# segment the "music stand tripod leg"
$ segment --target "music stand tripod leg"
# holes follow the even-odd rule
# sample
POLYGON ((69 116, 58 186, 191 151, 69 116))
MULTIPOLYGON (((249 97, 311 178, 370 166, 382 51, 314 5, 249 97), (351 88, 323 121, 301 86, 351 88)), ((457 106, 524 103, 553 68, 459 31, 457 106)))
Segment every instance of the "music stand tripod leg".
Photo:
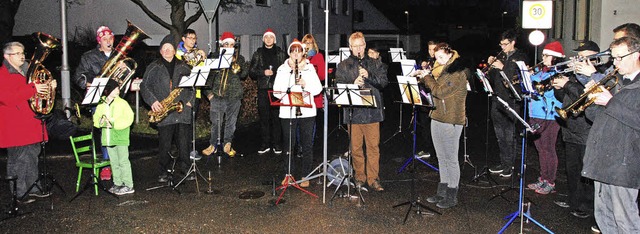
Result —
POLYGON ((157 190, 155 189, 166 188, 171 188, 171 189, 179 194, 181 194, 181 192, 174 186, 175 184, 175 176, 174 178, 175 166, 177 158, 178 157, 173 156, 169 151, 168 154, 172 159, 172 166, 170 170, 166 170, 168 171, 167 176, 167 180, 166 184, 152 187, 146 189, 146 191, 157 190))

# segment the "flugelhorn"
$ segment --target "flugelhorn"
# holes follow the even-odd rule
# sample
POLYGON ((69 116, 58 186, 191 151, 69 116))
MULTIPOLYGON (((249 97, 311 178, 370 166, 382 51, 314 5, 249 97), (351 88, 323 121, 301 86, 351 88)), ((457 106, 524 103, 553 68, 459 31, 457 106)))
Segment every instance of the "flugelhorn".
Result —
POLYGON ((132 59, 126 56, 133 46, 138 40, 143 40, 149 38, 147 34, 129 21, 127 19, 127 24, 128 26, 125 34, 117 46, 114 52, 103 66, 98 76, 99 77, 107 77, 118 82, 119 87, 121 91, 121 96, 125 96, 127 92, 131 77, 133 76, 137 67, 137 63, 132 59), (122 62, 125 66, 118 65, 122 62))
POLYGON ((567 112, 575 116, 579 114, 584 111, 587 107, 595 102, 596 97, 588 97, 592 94, 603 92, 603 87, 609 90, 615 87, 618 83, 618 77, 616 76, 618 69, 617 67, 616 69, 609 73, 602 79, 596 84, 592 86, 581 95, 578 99, 568 106, 562 109, 557 107, 555 109, 558 114, 561 118, 566 120, 568 116, 567 112), (608 83, 613 80, 613 85, 608 83))
POLYGON ((29 83, 42 84, 48 84, 48 94, 43 94, 37 93, 29 99, 30 108, 36 113, 45 115, 50 113, 54 106, 55 96, 55 90, 50 83, 53 79, 52 74, 42 64, 51 51, 60 47, 60 42, 54 37, 44 33, 37 32, 32 34, 32 35, 37 42, 36 44, 36 48, 31 58, 26 76, 29 80, 29 83))
POLYGON ((602 65, 608 62, 609 60, 604 58, 607 56, 610 56, 611 53, 610 50, 606 50, 595 54, 583 57, 575 56, 577 57, 572 57, 568 60, 549 67, 552 70, 554 70, 559 73, 568 73, 570 72, 575 73, 575 62, 583 62, 589 60, 593 66, 597 66, 602 65))

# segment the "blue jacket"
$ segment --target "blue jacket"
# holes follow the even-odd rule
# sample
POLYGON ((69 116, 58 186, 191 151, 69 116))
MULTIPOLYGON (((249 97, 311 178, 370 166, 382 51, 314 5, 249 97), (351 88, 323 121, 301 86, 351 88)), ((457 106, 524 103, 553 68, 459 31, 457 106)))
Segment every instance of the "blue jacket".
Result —
MULTIPOLYGON (((534 118, 548 120, 555 120, 555 117, 558 116, 555 110, 555 107, 561 107, 562 103, 555 98, 554 91, 553 87, 551 90, 547 90, 541 95, 536 93, 532 95, 532 99, 529 105, 529 117, 534 118)), ((541 71, 531 76, 532 82, 540 82, 544 80, 550 79, 557 72, 553 71, 544 72, 546 71, 541 71)))

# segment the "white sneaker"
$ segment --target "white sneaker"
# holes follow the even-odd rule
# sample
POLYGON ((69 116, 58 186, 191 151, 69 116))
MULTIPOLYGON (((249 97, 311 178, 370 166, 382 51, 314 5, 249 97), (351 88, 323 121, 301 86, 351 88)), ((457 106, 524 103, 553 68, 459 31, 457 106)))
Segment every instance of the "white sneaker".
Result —
POLYGON ((131 187, 126 186, 122 186, 120 189, 116 190, 115 194, 117 195, 121 195, 132 194, 136 191, 131 187))

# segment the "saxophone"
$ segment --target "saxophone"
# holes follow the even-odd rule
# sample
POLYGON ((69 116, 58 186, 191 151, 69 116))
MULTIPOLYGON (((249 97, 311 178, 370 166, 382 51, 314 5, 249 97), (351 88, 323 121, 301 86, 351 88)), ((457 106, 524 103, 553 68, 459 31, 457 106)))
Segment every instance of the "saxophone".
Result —
POLYGON ((37 42, 35 51, 31 58, 26 76, 29 79, 29 83, 44 84, 48 84, 48 88, 49 90, 48 95, 40 94, 36 94, 29 99, 30 108, 37 114, 41 114, 45 115, 49 114, 54 106, 55 96, 55 89, 51 86, 50 82, 54 79, 51 73, 42 64, 51 51, 60 47, 60 43, 58 39, 47 34, 39 32, 37 32, 32 34, 32 35, 37 42))
POLYGON ((163 120, 169 113, 173 111, 177 111, 178 113, 182 112, 183 108, 183 101, 173 102, 180 94, 183 88, 177 88, 172 90, 168 97, 164 99, 160 102, 164 108, 164 109, 158 112, 151 111, 148 113, 149 117, 149 123, 157 123, 163 120))

